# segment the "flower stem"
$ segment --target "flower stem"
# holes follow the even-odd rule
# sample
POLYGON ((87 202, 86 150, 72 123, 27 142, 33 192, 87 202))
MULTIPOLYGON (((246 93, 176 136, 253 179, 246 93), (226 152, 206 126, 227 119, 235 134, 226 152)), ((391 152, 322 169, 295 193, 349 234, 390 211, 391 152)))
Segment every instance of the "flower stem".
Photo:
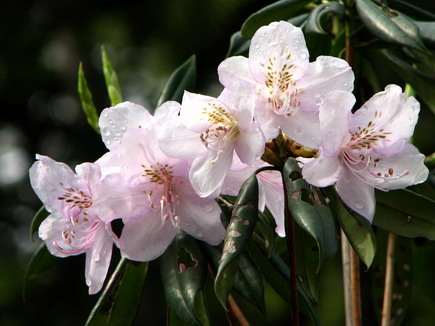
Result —
POLYGON ((389 233, 388 238, 387 250, 386 261, 386 271, 385 282, 383 303, 382 314, 382 326, 390 326, 391 312, 392 300, 394 269, 394 261, 395 243, 396 237, 393 233, 389 233))
MULTIPOLYGON (((290 273, 290 280, 291 302, 292 324, 294 326, 299 326, 299 306, 298 301, 297 282, 296 259, 296 255, 295 228, 294 219, 290 212, 288 205, 288 197, 287 188, 288 187, 284 186, 284 195, 285 201, 284 206, 285 222, 285 226, 286 240, 289 257, 290 267, 289 265, 290 273)), ((285 186, 285 181, 283 178, 283 183, 285 186)), ((283 176, 284 179, 284 173, 283 176)))

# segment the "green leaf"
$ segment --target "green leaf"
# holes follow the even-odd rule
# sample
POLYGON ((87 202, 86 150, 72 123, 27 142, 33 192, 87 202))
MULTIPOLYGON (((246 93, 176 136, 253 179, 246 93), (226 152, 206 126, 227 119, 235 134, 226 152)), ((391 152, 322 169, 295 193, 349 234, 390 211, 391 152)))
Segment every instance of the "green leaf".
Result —
POLYGON ((46 247, 45 242, 42 242, 32 256, 26 270, 23 286, 23 294, 25 297, 27 287, 30 280, 34 277, 46 271, 59 261, 60 258, 54 256, 48 251, 46 247))
POLYGON ((192 91, 194 90, 196 83, 196 58, 194 54, 191 57, 174 71, 168 80, 162 91, 158 101, 157 107, 161 106, 164 102, 172 100, 174 101, 181 102, 183 95, 185 90, 192 91))
POLYGON ((339 2, 326 2, 317 6, 310 14, 307 20, 307 22, 303 30, 308 33, 327 34, 323 26, 323 22, 327 17, 327 15, 340 16, 344 16, 344 5, 339 2))
POLYGON ((424 42, 429 48, 434 49, 435 47, 435 22, 430 22, 414 21, 414 22, 417 26, 419 28, 420 34, 424 42))
POLYGON ((433 302, 435 302, 435 282, 433 282, 433 277, 435 274, 435 245, 433 241, 422 241, 422 239, 416 239, 413 244, 412 253, 412 259, 413 257, 412 266, 413 270, 415 271, 413 279, 415 285, 419 287, 426 296, 433 302))
POLYGON ((110 100, 112 106, 114 106, 122 102, 123 103, 121 90, 116 72, 115 72, 103 45, 101 48, 101 52, 103 67, 103 71, 105 79, 107 89, 110 100))
POLYGON ((435 92, 432 90, 435 89, 435 77, 420 69, 412 65, 401 59, 388 50, 382 50, 380 53, 386 57, 392 65, 403 81, 409 83, 415 90, 417 94, 431 109, 435 114, 435 92))
POLYGON ((35 214, 32 220, 30 230, 30 240, 33 241, 34 241, 33 236, 34 233, 38 231, 40 224, 48 217, 50 213, 47 210, 46 212, 45 206, 42 206, 35 214))
POLYGON ((331 207, 335 213, 344 232, 352 247, 368 268, 373 261, 376 251, 376 238, 372 228, 368 220, 356 213, 350 211, 340 199, 334 188, 330 187, 323 189, 331 201, 331 207))
POLYGON ((230 292, 236 276, 237 267, 240 257, 250 239, 255 228, 258 212, 258 182, 255 173, 244 182, 241 188, 236 202, 233 209, 231 219, 227 229, 222 256, 220 260, 217 275, 215 281, 215 292, 221 304, 225 307, 230 292))
POLYGON ((207 271, 207 264, 204 256, 194 239, 181 230, 174 241, 168 248, 161 258, 161 275, 166 298, 172 310, 176 312, 179 317, 191 325, 208 325, 208 319, 202 321, 197 317, 196 306, 197 296, 203 288, 207 271))
MULTIPOLYGON (((197 316, 199 320, 203 321, 203 325, 209 326, 209 319, 205 301, 203 293, 203 291, 200 291, 197 295, 196 303, 195 306, 196 316, 197 316)), ((186 322, 177 315, 174 310, 169 307, 168 310, 168 315, 167 326, 188 326, 192 324, 190 324, 186 322)))
POLYGON ((417 17, 418 18, 424 19, 435 20, 435 14, 431 12, 425 10, 415 5, 411 2, 408 1, 410 0, 389 0, 388 2, 390 6, 401 11, 405 12, 417 17))
POLYGON ((122 258, 115 269, 105 287, 103 292, 90 314, 85 326, 117 326, 130 325, 134 319, 140 302, 148 268, 148 263, 133 262, 126 259, 122 258))
MULTIPOLYGON (((412 263, 413 259, 412 250, 412 244, 410 239, 400 237, 396 237, 395 242, 395 247, 393 273, 393 289, 391 313, 391 325, 400 325, 404 318, 408 309, 411 299, 412 272, 413 268, 412 263)), ((376 314, 380 326, 381 325, 382 307, 384 295, 384 290, 386 266, 386 254, 388 233, 378 230, 377 235, 379 249, 376 255, 372 268, 373 273, 372 282, 372 289, 373 301, 376 314)))
POLYGON ((255 231, 256 233, 261 235, 265 247, 268 252, 268 255, 270 255, 274 252, 275 248, 275 232, 271 225, 271 224, 268 218, 265 214, 260 211, 258 211, 258 218, 255 231))
POLYGON ((250 44, 250 41, 246 39, 242 38, 240 31, 238 31, 231 36, 229 49, 226 55, 227 58, 233 56, 242 55, 248 52, 250 44))
POLYGON ((370 0, 356 0, 356 7, 359 15, 366 28, 383 41, 413 48, 424 53, 428 53, 427 49, 424 45, 420 35, 418 27, 409 19, 401 13, 392 10, 384 5, 381 7, 377 5, 370 0))
POLYGON ((285 186, 287 190, 289 209, 297 224, 306 232, 316 240, 319 251, 318 256, 319 258, 317 270, 318 272, 324 263, 338 251, 337 233, 335 223, 330 210, 328 207, 315 201, 309 185, 302 177, 297 161, 290 157, 285 163, 283 173, 285 186))
POLYGON ((416 237, 423 237, 431 240, 435 240, 435 221, 434 217, 435 207, 435 201, 427 197, 409 190, 397 190, 386 192, 376 191, 377 204, 373 224, 383 229, 405 237, 415 238, 416 237))
POLYGON ((89 125, 98 133, 100 133, 98 122, 99 118, 95 106, 93 102, 91 91, 89 90, 88 86, 83 69, 82 64, 80 62, 78 73, 78 91, 80 98, 83 110, 87 119, 89 125))
POLYGON ((261 26, 267 25, 272 22, 282 20, 286 20, 294 16, 302 10, 307 5, 313 1, 309 0, 282 0, 274 3, 265 7, 248 17, 241 27, 241 35, 243 38, 250 39, 261 26))

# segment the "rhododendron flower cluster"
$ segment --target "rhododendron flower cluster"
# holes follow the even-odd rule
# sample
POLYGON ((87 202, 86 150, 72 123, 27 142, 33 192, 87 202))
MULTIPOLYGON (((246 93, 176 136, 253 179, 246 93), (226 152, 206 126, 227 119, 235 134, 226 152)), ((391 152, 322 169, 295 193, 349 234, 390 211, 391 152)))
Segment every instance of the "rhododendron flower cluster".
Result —
MULTIPOLYGON (((216 200, 221 194, 236 195, 243 181, 258 168, 267 165, 260 160, 267 142, 277 137, 280 131, 292 140, 318 151, 319 157, 301 160, 303 177, 314 186, 323 187, 335 184, 338 194, 349 207, 371 221, 375 211, 374 189, 387 190, 402 188, 422 182, 427 178, 428 170, 423 164, 424 157, 409 141, 418 118, 419 104, 413 97, 407 98, 398 85, 390 85, 370 99, 355 113, 350 112, 356 100, 352 95, 354 75, 350 67, 344 60, 324 55, 311 62, 301 29, 286 22, 275 22, 259 29, 252 40, 248 58, 239 56, 226 59, 218 68, 219 78, 225 88, 217 98, 186 92, 181 103, 167 101, 152 115, 142 106, 127 101, 106 109, 101 113, 99 124, 103 141, 109 151, 94 163, 85 163, 76 167, 77 175, 64 164, 40 155, 30 171, 31 185, 51 215, 40 225, 39 234, 52 254, 61 257, 86 253, 86 279, 90 293, 97 293, 101 288, 109 266, 113 243, 119 248, 123 257, 139 261, 148 261, 161 256, 180 230, 212 245, 217 245, 225 238, 225 229, 220 219, 220 209, 216 200), (119 238, 112 232, 111 221, 121 219, 124 227, 119 238)), ((258 176, 260 187, 259 209, 269 208, 276 221, 276 232, 284 237, 284 195, 280 172, 263 170, 258 176)))

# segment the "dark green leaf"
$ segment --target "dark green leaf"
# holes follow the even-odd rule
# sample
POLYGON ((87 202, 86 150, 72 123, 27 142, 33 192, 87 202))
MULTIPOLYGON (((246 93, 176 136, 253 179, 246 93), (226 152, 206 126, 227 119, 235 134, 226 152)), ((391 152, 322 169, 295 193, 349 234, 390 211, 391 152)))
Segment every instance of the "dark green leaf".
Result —
POLYGON ((435 48, 435 22, 430 22, 414 21, 414 22, 417 26, 419 28, 420 34, 424 42, 428 47, 432 49, 435 48))
POLYGON ((390 6, 401 11, 405 12, 417 17, 418 18, 424 19, 435 20, 435 14, 431 12, 425 10, 418 6, 413 4, 414 3, 408 0, 389 0, 388 2, 390 6))
POLYGON ((405 237, 423 237, 431 240, 435 240, 435 221, 434 217, 435 207, 435 201, 429 198, 409 190, 396 190, 388 192, 376 191, 377 206, 373 224, 383 229, 405 237))
POLYGON ((47 211, 46 210, 44 206, 42 206, 35 214, 32 220, 30 230, 30 240, 33 241, 33 234, 38 231, 40 224, 48 217, 50 213, 47 211))
POLYGON ((324 189, 328 197, 331 201, 331 207, 335 213, 346 236, 355 251, 368 268, 374 259, 376 251, 376 239, 369 221, 363 217, 347 209, 336 192, 332 187, 324 189))
POLYGON ((174 101, 181 102, 183 95, 185 90, 189 91, 193 91, 195 87, 196 83, 196 57, 193 55, 185 62, 174 71, 168 80, 162 91, 158 101, 157 108, 165 102, 171 100, 174 101))
POLYGON ((304 28, 304 32, 311 33, 326 34, 325 28, 323 26, 323 22, 327 17, 327 15, 342 16, 344 15, 344 5, 339 2, 326 2, 317 6, 310 14, 307 20, 307 22, 304 28))
POLYGON ((303 28, 306 22, 309 15, 309 13, 303 13, 301 14, 293 17, 287 20, 287 22, 288 22, 295 26, 303 28))
POLYGON ((51 268, 54 264, 58 262, 60 258, 54 256, 48 251, 46 247, 45 242, 43 242, 34 253, 27 267, 23 287, 23 294, 25 295, 28 283, 32 278, 46 271, 51 268))
POLYGON ((110 100, 112 107, 122 102, 122 95, 117 75, 113 68, 113 67, 105 50, 104 46, 101 47, 101 52, 103 67, 103 71, 105 79, 107 89, 110 100))
MULTIPOLYGON (((411 240, 400 237, 396 237, 395 242, 394 264, 393 271, 393 288, 391 314, 391 324, 396 326, 400 325, 405 316, 411 299, 412 268, 412 253, 411 240)), ((378 251, 372 267, 373 273, 372 283, 373 289, 372 293, 375 311, 380 325, 382 313, 382 308, 384 293, 386 265, 386 255, 388 234, 381 231, 377 233, 377 238, 379 243, 378 247, 378 251)))
MULTIPOLYGON (((209 322, 208 312, 207 311, 203 294, 203 291, 199 291, 201 292, 198 292, 197 297, 195 304, 195 312, 197 317, 202 323, 202 324, 207 326, 210 325, 209 322)), ((167 326, 187 326, 192 325, 186 322, 177 315, 174 310, 169 307, 168 308, 168 315, 167 326)))
POLYGON ((168 303, 181 319, 192 325, 209 325, 200 320, 197 315, 195 308, 196 306, 197 296, 203 287, 207 270, 207 264, 203 254, 193 238, 181 231, 180 231, 173 243, 168 248, 161 258, 161 273, 163 285, 168 303))
POLYGON ((231 36, 229 49, 226 56, 227 57, 242 55, 248 52, 250 44, 250 41, 246 39, 242 38, 240 31, 238 31, 231 36))
POLYGON ((414 242, 412 250, 412 256, 413 260, 412 265, 414 271, 413 284, 419 287, 428 298, 433 302, 435 302, 435 282, 433 282, 433 277, 435 274, 435 245, 433 241, 422 241, 422 239, 417 239, 412 242, 414 242))
POLYGON ((427 49, 424 45, 421 39, 418 27, 409 19, 405 16, 383 5, 381 8, 370 0, 356 0, 356 8, 361 19, 364 24, 375 36, 384 41, 413 48, 424 53, 428 53, 427 49))
POLYGON ((89 89, 85 76, 82 65, 80 62, 78 73, 78 92, 80 97, 82 108, 89 124, 97 133, 100 133, 98 122, 99 118, 95 106, 93 102, 92 95, 89 89))
POLYGON ((285 162, 283 174, 285 186, 287 189, 289 210, 298 225, 306 232, 316 240, 319 250, 318 255, 319 259, 317 271, 324 263, 338 251, 338 245, 336 227, 330 209, 326 206, 317 202, 313 199, 313 195, 310 187, 307 182, 303 179, 298 164, 294 159, 290 158, 285 162))
POLYGON ((270 255, 274 252, 275 248, 275 232, 268 218, 265 214, 260 211, 258 211, 258 218, 255 231, 256 233, 261 235, 265 248, 268 252, 268 255, 270 255))
POLYGON ((258 212, 258 182, 255 173, 245 181, 240 190, 239 195, 233 209, 231 219, 227 229, 227 233, 224 242, 224 246, 218 269, 217 275, 215 281, 215 292, 221 304, 225 307, 229 293, 234 282, 240 255, 245 249, 250 239, 255 228, 258 212))
POLYGON ((148 268, 148 263, 141 263, 129 261, 124 258, 122 258, 106 285, 103 292, 90 314, 85 326, 122 326, 131 324, 136 314, 140 302, 148 268))
POLYGON ((241 30, 241 36, 247 39, 251 39, 252 37, 259 28, 272 22, 282 20, 286 20, 294 16, 298 13, 308 4, 313 1, 309 0, 281 0, 267 6, 248 17, 246 21, 243 24, 241 30))
POLYGON ((435 92, 432 90, 435 89, 435 77, 406 62, 395 55, 390 51, 386 50, 382 50, 380 53, 384 55, 389 61, 393 66, 401 78, 406 82, 410 84, 415 90, 417 94, 431 109, 435 114, 435 92))

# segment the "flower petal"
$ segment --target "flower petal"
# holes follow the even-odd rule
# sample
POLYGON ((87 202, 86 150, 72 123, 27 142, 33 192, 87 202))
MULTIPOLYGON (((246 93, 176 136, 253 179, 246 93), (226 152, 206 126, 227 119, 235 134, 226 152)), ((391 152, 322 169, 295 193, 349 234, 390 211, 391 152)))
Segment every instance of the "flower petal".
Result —
MULTIPOLYGON (((66 221, 64 218, 51 214, 45 219, 43 221, 40 225, 38 232, 39 237, 44 241, 49 252, 53 255, 59 257, 66 257, 72 255, 72 254, 60 251, 56 243, 63 241, 62 236, 62 231, 65 227, 66 221)), ((76 253, 75 256, 80 253, 76 253)))
POLYGON ((302 171, 303 178, 309 183, 315 186, 320 187, 325 187, 334 184, 337 180, 342 169, 340 161, 338 157, 321 156, 321 157, 312 160, 304 164, 302 171))
POLYGON ((106 228, 103 226, 98 230, 91 247, 86 250, 86 262, 85 269, 86 283, 89 287, 89 294, 94 294, 100 291, 102 287, 107 274, 110 263, 112 253, 113 241, 106 228))
POLYGON ((369 220, 370 224, 372 222, 375 211, 375 206, 376 204, 375 199, 374 190, 373 186, 367 184, 360 180, 351 173, 347 168, 343 168, 337 181, 336 188, 339 195, 345 204, 353 210, 362 216, 369 220))
POLYGON ((319 122, 319 116, 317 112, 308 112, 300 110, 293 115, 289 117, 284 116, 280 116, 280 125, 282 130, 288 137, 305 146, 314 148, 318 146, 320 142, 320 135, 319 131, 320 127, 319 122))
POLYGON ((244 163, 251 163, 257 160, 261 157, 264 152, 265 148, 265 142, 263 134, 256 126, 252 126, 252 129, 246 132, 241 130, 236 140, 235 145, 235 150, 240 159, 244 163))
POLYGON ((104 109, 100 115, 99 124, 103 141, 108 149, 112 149, 120 143, 123 136, 126 131, 132 128, 142 128, 151 125, 154 119, 147 109, 140 105, 129 102, 124 102, 115 106, 104 109))
POLYGON ((228 87, 236 81, 241 80, 245 81, 253 85, 255 82, 252 77, 249 68, 248 62, 248 58, 240 56, 233 56, 235 57, 230 57, 224 60, 218 67, 219 80, 223 86, 228 87))
POLYGON ((179 115, 180 109, 181 111, 181 106, 178 102, 174 101, 168 101, 163 103, 160 107, 158 107, 154 113, 154 118, 159 122, 163 124, 167 123, 166 122, 166 121, 171 120, 179 115))

